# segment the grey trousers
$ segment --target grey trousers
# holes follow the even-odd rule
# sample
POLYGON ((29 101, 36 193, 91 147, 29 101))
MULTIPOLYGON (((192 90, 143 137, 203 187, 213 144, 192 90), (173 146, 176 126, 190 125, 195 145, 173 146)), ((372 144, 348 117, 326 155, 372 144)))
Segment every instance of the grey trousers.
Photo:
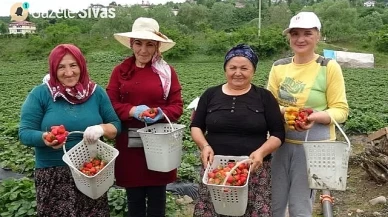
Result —
POLYGON ((288 143, 284 143, 273 155, 272 162, 272 203, 273 217, 284 217, 287 205, 289 210, 289 217, 311 217, 315 190, 314 192, 308 187, 307 172, 306 159, 303 145, 300 145, 288 143))

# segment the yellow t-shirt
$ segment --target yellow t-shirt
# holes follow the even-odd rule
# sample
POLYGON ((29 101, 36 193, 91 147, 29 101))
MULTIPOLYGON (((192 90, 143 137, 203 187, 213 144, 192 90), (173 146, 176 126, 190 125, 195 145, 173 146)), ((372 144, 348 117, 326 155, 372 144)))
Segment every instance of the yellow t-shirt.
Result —
MULTIPOLYGON (((342 123, 347 120, 349 109, 346 96, 344 79, 340 65, 334 60, 328 59, 316 54, 316 58, 309 62, 304 64, 295 64, 292 57, 278 60, 273 65, 269 76, 267 88, 271 91, 281 106, 286 107, 290 106, 311 108, 317 111, 327 111, 331 117, 339 123, 342 123)), ((332 122, 329 126, 315 124, 309 133, 309 140, 319 141, 320 140, 335 140, 335 127, 332 122), (331 135, 324 135, 327 127, 327 132, 331 135)), ((295 132, 287 132, 286 141, 293 143, 301 144, 304 139, 305 133, 295 132)))

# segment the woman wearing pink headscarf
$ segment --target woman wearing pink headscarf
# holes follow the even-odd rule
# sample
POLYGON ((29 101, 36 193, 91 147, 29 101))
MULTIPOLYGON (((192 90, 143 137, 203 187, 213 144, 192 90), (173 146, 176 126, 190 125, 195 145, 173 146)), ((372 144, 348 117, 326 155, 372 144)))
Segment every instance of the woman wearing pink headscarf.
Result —
POLYGON ((178 120, 183 112, 183 103, 181 95, 181 87, 175 70, 162 59, 161 53, 173 47, 176 43, 159 32, 159 25, 154 19, 141 17, 135 20, 132 28, 132 32, 118 33, 114 35, 117 40, 125 46, 133 50, 133 55, 125 60, 114 68, 107 87, 107 92, 115 110, 122 122, 122 132, 116 140, 115 147, 119 150, 120 154, 116 160, 115 167, 116 184, 126 189, 128 201, 129 217, 160 217, 165 216, 166 198, 166 185, 177 180, 177 169, 167 172, 161 172, 149 170, 146 163, 145 153, 142 146, 142 142, 136 130, 150 124, 167 121, 163 117, 162 112, 173 122, 178 120), (140 114, 150 108, 158 108, 159 112, 154 118, 141 118, 140 114))
POLYGON ((88 143, 94 143, 103 136, 112 140, 121 130, 120 122, 114 110, 104 89, 90 80, 84 57, 81 52, 76 46, 69 44, 60 44, 52 50, 49 57, 49 79, 42 84, 36 87, 30 92, 22 106, 19 133, 21 143, 27 146, 35 148, 35 177, 37 209, 38 216, 65 216, 69 217, 92 216, 109 217, 109 208, 106 193, 98 199, 94 200, 81 193, 76 187, 69 168, 62 160, 63 152, 62 147, 66 141, 66 149, 71 149, 83 139, 88 143), (44 139, 51 126, 64 125, 67 131, 84 131, 84 134, 72 134, 68 136, 65 142, 59 144, 57 140, 50 142, 44 139))

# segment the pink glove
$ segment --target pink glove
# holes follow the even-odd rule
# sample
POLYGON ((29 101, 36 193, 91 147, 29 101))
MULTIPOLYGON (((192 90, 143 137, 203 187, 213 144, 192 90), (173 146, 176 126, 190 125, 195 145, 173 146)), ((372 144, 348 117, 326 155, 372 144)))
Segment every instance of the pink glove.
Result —
POLYGON ((96 143, 99 138, 104 135, 104 131, 102 127, 99 125, 95 125, 93 126, 87 127, 85 131, 84 132, 83 137, 87 144, 92 144, 96 143))

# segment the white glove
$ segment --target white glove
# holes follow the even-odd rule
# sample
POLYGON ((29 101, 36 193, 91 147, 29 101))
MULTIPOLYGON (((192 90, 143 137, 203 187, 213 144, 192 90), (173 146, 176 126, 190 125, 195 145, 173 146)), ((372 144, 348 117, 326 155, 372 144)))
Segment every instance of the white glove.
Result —
POLYGON ((89 144, 94 144, 100 137, 104 135, 104 131, 102 127, 99 125, 95 125, 93 126, 87 127, 85 131, 84 132, 83 137, 85 141, 89 144))

